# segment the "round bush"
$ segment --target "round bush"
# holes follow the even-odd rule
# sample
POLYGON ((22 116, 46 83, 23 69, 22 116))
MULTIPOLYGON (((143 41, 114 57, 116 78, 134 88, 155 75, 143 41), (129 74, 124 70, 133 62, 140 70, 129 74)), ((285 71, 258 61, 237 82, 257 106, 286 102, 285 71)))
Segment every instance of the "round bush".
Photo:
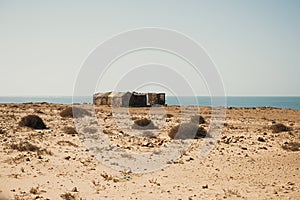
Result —
POLYGON ((80 118, 86 116, 91 116, 91 113, 88 111, 82 108, 75 107, 71 108, 73 107, 69 107, 65 109, 60 112, 60 116, 62 117, 69 118, 80 118))
POLYGON ((292 129, 288 127, 283 124, 279 123, 277 124, 275 124, 271 126, 271 131, 272 129, 273 133, 278 133, 282 132, 289 131, 292 129))
POLYGON ((192 116, 191 119, 192 124, 193 123, 204 124, 205 123, 205 119, 200 115, 195 115, 197 116, 192 116))
POLYGON ((30 115, 23 117, 19 123, 20 126, 24 126, 29 127, 35 129, 47 129, 47 128, 43 121, 39 116, 35 115, 30 115))
POLYGON ((133 125, 132 128, 137 129, 153 129, 157 128, 150 119, 146 118, 143 118, 135 120, 133 125))
POLYGON ((183 124, 172 127, 168 134, 170 138, 175 139, 196 139, 203 138, 207 136, 207 130, 202 127, 194 123, 183 123, 183 124))

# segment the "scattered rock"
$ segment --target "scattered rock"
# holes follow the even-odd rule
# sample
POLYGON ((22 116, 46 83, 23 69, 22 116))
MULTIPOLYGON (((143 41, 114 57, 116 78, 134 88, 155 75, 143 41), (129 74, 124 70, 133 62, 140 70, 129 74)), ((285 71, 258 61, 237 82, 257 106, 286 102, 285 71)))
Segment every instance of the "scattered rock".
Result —
POLYGON ((203 184, 202 189, 208 189, 208 185, 206 185, 208 184, 204 185, 203 184))
POLYGON ((258 141, 261 142, 266 142, 265 138, 262 137, 258 137, 258 141))
POLYGON ((72 190, 72 192, 79 192, 77 188, 78 187, 74 187, 72 190))

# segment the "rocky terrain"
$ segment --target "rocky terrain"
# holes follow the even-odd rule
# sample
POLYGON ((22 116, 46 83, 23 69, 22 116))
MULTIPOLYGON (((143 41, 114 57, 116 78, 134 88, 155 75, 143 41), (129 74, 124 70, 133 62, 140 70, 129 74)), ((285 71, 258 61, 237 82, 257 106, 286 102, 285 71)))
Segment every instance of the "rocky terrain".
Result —
MULTIPOLYGON (((88 112, 78 111, 81 115, 74 119, 70 115, 70 110, 66 110, 69 106, 65 105, 42 103, 29 103, 27 104, 0 104, 0 199, 109 199, 300 199, 300 110, 294 110, 270 108, 228 108, 221 125, 217 125, 220 130, 219 134, 214 134, 210 131, 212 127, 213 111, 210 107, 181 107, 175 106, 152 108, 112 108, 108 106, 98 106, 92 109, 96 110, 95 118, 89 105, 86 105, 88 112), (196 119, 199 130, 203 131, 197 139, 178 140, 170 137, 175 127, 183 123, 192 124, 192 118, 198 114, 202 116, 201 120, 196 119), (150 164, 138 163, 133 155, 142 153, 149 156, 150 164), (176 152, 183 144, 188 144, 184 150, 180 149, 178 157, 168 159, 172 152, 176 152), (36 119, 25 119, 29 115, 39 116, 45 126, 36 126, 41 123, 36 119), (211 145, 211 151, 205 156, 199 153, 207 145, 211 145), (109 144, 109 148, 100 148, 104 137, 109 144), (172 147, 170 151, 161 151, 165 147, 172 147), (29 128, 34 126, 38 128, 29 128)), ((187 133, 189 129, 184 129, 182 133, 187 133)))

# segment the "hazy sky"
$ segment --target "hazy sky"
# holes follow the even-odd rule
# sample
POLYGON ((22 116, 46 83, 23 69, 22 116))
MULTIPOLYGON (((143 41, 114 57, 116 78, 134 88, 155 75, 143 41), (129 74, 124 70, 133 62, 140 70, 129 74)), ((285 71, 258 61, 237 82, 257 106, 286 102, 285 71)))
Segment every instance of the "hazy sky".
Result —
MULTIPOLYGON (((157 27, 173 29, 190 36, 204 47, 216 65, 222 77, 227 95, 300 95, 300 1, 295 0, 221 1, 193 1, 157 0, 91 1, 57 0, 46 1, 34 0, 19 1, 9 0, 0 0, 0 96, 19 95, 72 95, 74 84, 82 63, 95 47, 108 38, 121 32, 132 29, 146 27, 157 27)), ((144 59, 150 62, 151 58, 172 63, 178 58, 169 59, 167 55, 157 55, 152 52, 143 52, 150 56, 144 59)), ((117 79, 113 70, 107 77, 108 86, 114 84, 117 79)), ((124 61, 124 66, 132 62, 125 59, 116 62, 115 69, 122 65, 121 61, 124 61)), ((142 54, 135 57, 131 54, 131 59, 141 59, 142 54)), ((200 86, 204 80, 198 80, 200 86)), ((111 89, 102 86, 97 88, 111 89)), ((180 66, 184 69, 184 63, 180 66)))

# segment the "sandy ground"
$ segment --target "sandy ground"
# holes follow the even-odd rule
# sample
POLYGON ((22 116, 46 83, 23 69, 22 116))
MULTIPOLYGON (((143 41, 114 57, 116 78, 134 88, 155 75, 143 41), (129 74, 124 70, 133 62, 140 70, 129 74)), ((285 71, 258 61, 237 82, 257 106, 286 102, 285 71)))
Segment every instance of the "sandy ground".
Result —
MULTIPOLYGON (((204 158, 199 156, 199 152, 207 138, 190 140, 191 146, 175 160, 167 161, 163 168, 147 173, 134 173, 129 170, 117 171, 106 165, 101 164, 91 150, 82 144, 79 134, 68 134, 63 130, 67 127, 74 127, 73 119, 61 117, 60 113, 67 105, 40 103, 38 104, 0 104, 0 144, 0 199, 300 199, 300 152, 297 146, 292 151, 281 147, 292 142, 300 142, 300 111, 283 109, 267 108, 232 108, 226 110, 226 121, 219 138, 208 156, 204 158), (42 118, 49 129, 39 130, 18 126, 21 118, 30 114, 35 114, 42 118), (270 128, 272 124, 281 123, 292 129, 275 134, 270 128)), ((131 108, 129 116, 131 118, 124 130, 117 124, 115 118, 119 116, 114 114, 108 106, 96 107, 98 123, 113 144, 119 147, 135 152, 153 152, 172 141, 168 136, 169 129, 185 120, 180 118, 181 108, 177 107, 165 107, 164 112, 174 115, 164 118, 156 118, 152 121, 159 129, 143 130, 130 129, 133 120, 149 114, 149 108, 131 108)), ((207 123, 200 125, 208 130, 210 126, 211 114, 211 109, 207 107, 200 107, 200 113, 205 119, 207 123)), ((199 109, 193 106, 191 109, 199 109)), ((90 129, 86 132, 94 132, 90 129)))

